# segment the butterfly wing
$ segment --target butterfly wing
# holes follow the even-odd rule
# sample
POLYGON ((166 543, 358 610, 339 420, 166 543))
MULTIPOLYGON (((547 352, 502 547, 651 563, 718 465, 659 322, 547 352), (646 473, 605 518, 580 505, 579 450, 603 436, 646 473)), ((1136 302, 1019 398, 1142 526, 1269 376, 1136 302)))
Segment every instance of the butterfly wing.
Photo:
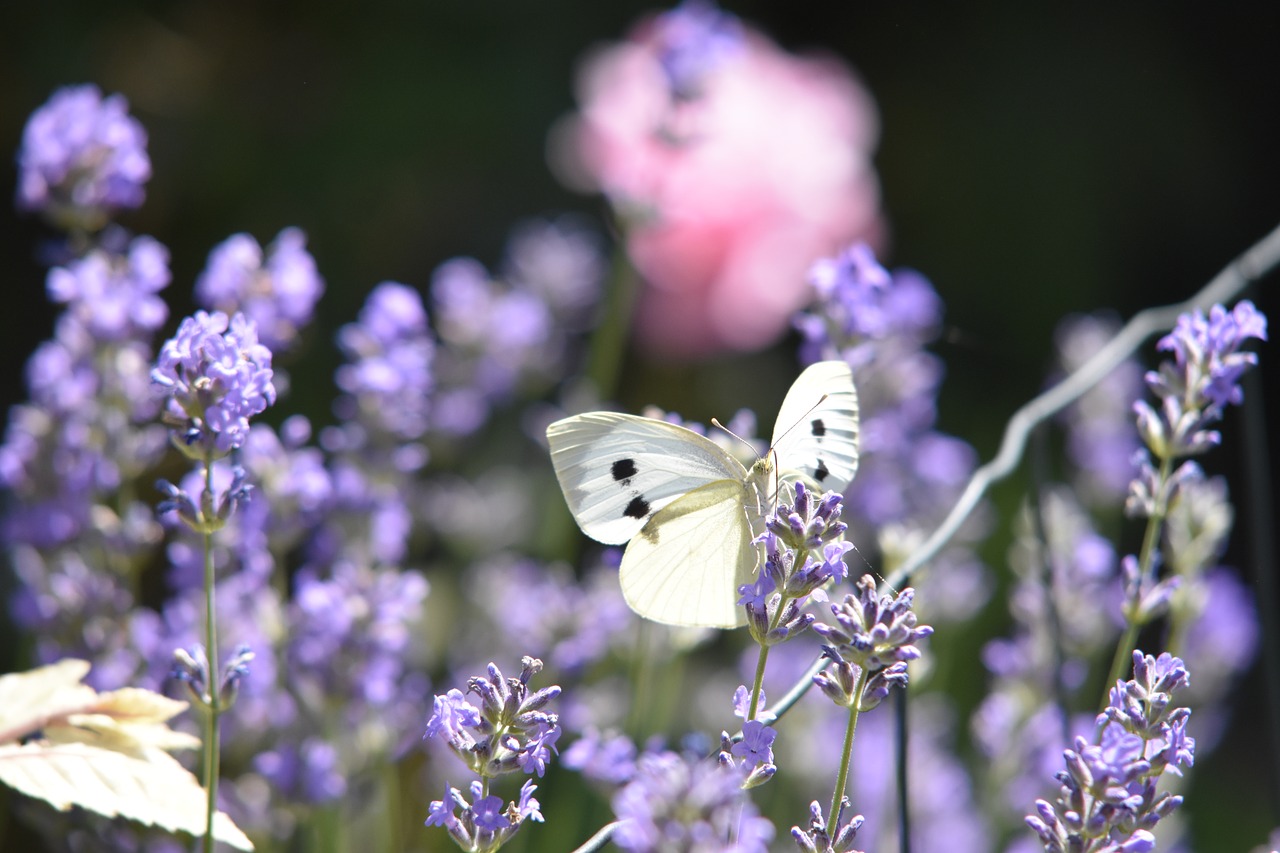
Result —
POLYGON ((798 472, 822 490, 842 491, 849 485, 857 471, 859 456, 858 446, 859 426, 858 402, 850 368, 844 361, 823 361, 812 364, 802 372, 786 395, 776 422, 772 449, 777 456, 779 470, 788 473, 798 472))
POLYGON ((619 578, 624 597, 633 610, 651 620, 674 625, 731 628, 745 623, 745 610, 737 606, 739 585, 753 582, 758 557, 748 520, 748 488, 741 480, 722 480, 705 485, 668 504, 650 519, 628 545, 621 564, 619 578))
POLYGON ((710 440, 687 429, 663 421, 612 412, 590 412, 554 422, 546 429, 553 467, 573 516, 586 535, 606 544, 622 544, 636 535, 657 513, 683 495, 714 482, 729 480, 740 490, 747 473, 740 462, 710 440))

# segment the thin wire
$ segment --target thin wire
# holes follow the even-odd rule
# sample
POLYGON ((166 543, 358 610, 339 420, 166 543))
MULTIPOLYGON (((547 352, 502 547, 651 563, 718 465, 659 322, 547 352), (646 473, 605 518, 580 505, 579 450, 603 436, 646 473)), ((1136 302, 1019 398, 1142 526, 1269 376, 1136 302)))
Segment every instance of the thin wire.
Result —
MULTIPOLYGON (((1146 309, 1133 317, 1117 335, 1083 365, 1059 383, 1018 409, 1009 420, 997 456, 975 471, 962 494, 944 521, 885 581, 886 588, 900 589, 907 585, 915 571, 937 555, 961 527, 993 484, 1010 475, 1020 464, 1029 436, 1036 427, 1052 418, 1103 379, 1153 335, 1172 328, 1180 314, 1227 301, 1280 264, 1280 229, 1279 225, 1233 261, 1191 298, 1173 305, 1146 309)), ((786 713, 810 687, 813 677, 830 662, 820 656, 789 691, 769 711, 776 719, 786 713)))

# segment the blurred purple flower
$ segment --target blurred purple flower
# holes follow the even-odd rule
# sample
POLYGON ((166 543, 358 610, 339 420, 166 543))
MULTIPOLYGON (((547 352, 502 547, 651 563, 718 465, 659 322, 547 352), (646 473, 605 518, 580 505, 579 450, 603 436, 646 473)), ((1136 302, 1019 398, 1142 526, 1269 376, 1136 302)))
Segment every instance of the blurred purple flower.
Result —
POLYGON ((127 100, 118 94, 103 98, 98 87, 90 84, 61 88, 31 116, 25 126, 18 161, 17 207, 41 212, 56 224, 67 229, 98 230, 117 209, 139 207, 144 199, 144 186, 151 175, 146 133, 141 124, 129 114, 127 100))
POLYGON ((242 233, 234 235, 215 247, 195 285, 196 300, 205 308, 231 314, 240 311, 256 324, 261 342, 276 354, 288 349, 312 318, 314 307, 324 290, 324 282, 317 272, 315 261, 305 248, 306 236, 299 228, 286 228, 280 232, 264 256, 262 248, 252 236, 242 233))
MULTIPOLYGON (((1110 505, 1123 500, 1132 474, 1132 460, 1140 445, 1132 417, 1132 402, 1142 394, 1142 368, 1136 359, 1131 358, 1124 361, 1063 413, 1067 437, 1067 451, 1078 471, 1077 484, 1082 495, 1089 503, 1110 505)), ((1061 370, 1065 375, 1076 371, 1117 333, 1121 325, 1116 318, 1106 315, 1073 315, 1063 320, 1054 333, 1061 370)))
POLYGON ((593 728, 588 728, 561 756, 561 765, 582 774, 586 779, 616 786, 627 782, 635 775, 637 750, 633 740, 621 734, 604 734, 593 728))
MULTIPOLYGON (((941 361, 923 348, 937 337, 942 321, 942 302, 927 279, 913 270, 887 271, 865 243, 856 243, 833 257, 822 258, 811 264, 809 277, 814 303, 792 319, 801 336, 800 360, 843 359, 853 368, 859 399, 861 425, 859 474, 845 492, 847 516, 853 526, 848 538, 860 542, 879 541, 886 563, 899 563, 919 540, 918 532, 935 527, 958 498, 976 464, 976 455, 969 444, 936 431, 936 401, 943 374, 941 361)), ((981 533, 981 524, 968 528, 942 558, 972 569, 980 566, 965 543, 981 533)), ((974 588, 985 593, 986 583, 975 583, 974 588)))
POLYGON ((426 310, 418 293, 407 285, 385 281, 370 293, 356 323, 346 325, 338 332, 338 343, 349 361, 337 370, 336 380, 339 387, 347 396, 337 406, 340 417, 365 424, 369 430, 384 433, 395 441, 417 441, 426 433, 434 385, 433 366, 436 350, 428 328, 426 310))
POLYGON ((690 760, 671 752, 645 754, 638 760, 636 775, 613 796, 613 809, 620 822, 611 839, 620 849, 631 851, 650 851, 664 849, 695 849, 705 852, 764 853, 774 833, 771 822, 759 815, 741 787, 745 774, 736 768, 705 760, 690 760))
POLYGON ((64 267, 55 267, 48 273, 47 290, 51 301, 68 305, 68 315, 80 323, 96 340, 111 341, 147 338, 163 325, 168 316, 168 307, 158 293, 170 284, 169 251, 153 238, 143 236, 133 239, 125 255, 117 255, 98 249, 64 267))
POLYGON ((462 256, 442 263, 433 274, 431 288, 432 314, 441 340, 439 385, 432 425, 445 434, 466 435, 481 427, 493 409, 521 394, 539 392, 564 375, 571 346, 579 335, 589 329, 591 316, 599 299, 605 267, 596 236, 575 219, 565 218, 553 222, 527 222, 516 229, 508 243, 505 268, 501 276, 493 276, 479 261, 462 256))

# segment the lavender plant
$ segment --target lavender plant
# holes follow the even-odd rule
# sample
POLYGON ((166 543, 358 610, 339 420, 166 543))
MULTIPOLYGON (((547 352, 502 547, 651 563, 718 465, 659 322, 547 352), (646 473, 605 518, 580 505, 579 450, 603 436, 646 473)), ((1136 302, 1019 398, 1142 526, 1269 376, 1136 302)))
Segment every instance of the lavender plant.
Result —
MULTIPOLYGON (((598 168, 629 256, 646 279, 637 326, 653 352, 683 336, 685 353, 763 346, 793 315, 804 362, 839 358, 853 367, 862 413, 862 472, 843 495, 783 481, 756 535, 761 570, 739 593, 749 630, 728 635, 643 626, 618 594, 616 552, 577 552, 543 512, 551 482, 533 442, 551 416, 615 387, 606 337, 627 318, 623 283, 606 295, 598 229, 572 217, 520 225, 497 266, 459 257, 438 265, 427 289, 384 281, 341 332, 332 416, 259 419, 303 374, 324 282, 301 229, 285 227, 267 248, 239 233, 215 248, 193 291, 198 311, 153 355, 169 313, 169 252, 155 239, 128 234, 113 217, 142 203, 151 168, 144 131, 120 97, 86 86, 63 90, 33 116, 23 137, 17 203, 65 234, 48 257, 47 296, 63 309, 52 336, 27 362, 28 400, 11 410, 0 457, 4 543, 18 586, 10 608, 40 661, 89 658, 95 687, 145 686, 183 692, 202 711, 208 850, 217 807, 229 812, 263 849, 404 849, 437 843, 441 826, 461 849, 569 848, 607 807, 615 819, 580 848, 643 851, 766 851, 781 821, 835 777, 829 803, 815 800, 791 836, 800 850, 1026 848, 1032 836, 1010 839, 1008 816, 1022 816, 1045 850, 1141 851, 1177 834, 1177 781, 1227 728, 1229 688, 1258 645, 1257 608, 1247 587, 1221 562, 1234 517, 1225 481, 1189 464, 1221 440, 1214 425, 1241 398, 1239 376, 1258 361, 1243 346, 1266 337, 1265 319, 1250 303, 1186 313, 1158 346, 1173 358, 1146 378, 1159 400, 1128 419, 1137 363, 1101 380, 1094 351, 1137 334, 1085 319, 1060 336, 1064 375, 1029 421, 1044 424, 1087 384, 1096 387, 1065 420, 1072 485, 1040 488, 1013 524, 1010 637, 986 643, 981 659, 994 676, 970 723, 980 758, 965 767, 953 737, 964 706, 938 689, 972 677, 973 617, 995 588, 974 550, 996 508, 979 505, 994 475, 967 444, 936 429, 942 361, 926 350, 940 334, 942 299, 919 273, 887 270, 862 242, 795 275, 820 249, 879 232, 870 167, 839 171, 863 201, 843 206, 841 224, 813 187, 794 222, 797 173, 782 173, 777 204, 729 192, 756 175, 717 134, 734 96, 834 78, 820 115, 860 92, 852 81, 777 50, 735 16, 693 1, 648 23, 625 50, 606 53, 615 81, 641 69, 630 93, 656 82, 659 99, 634 123, 597 81, 584 89, 583 168, 598 168), (1106 535, 1139 433, 1145 448, 1128 507, 1149 521, 1142 551, 1121 560, 1106 535), (896 804, 891 714, 873 714, 914 661, 903 751, 911 779, 896 804), (699 185, 698 156, 709 142, 739 172, 699 185), (608 135, 635 125, 646 169, 629 169, 608 135), (1114 685, 1096 718, 1093 687, 1118 636, 1114 685), (709 231, 686 230, 691 204, 731 206, 709 231), (521 676, 465 676, 482 661, 522 656, 521 676), (850 553, 904 589, 882 594, 870 573, 848 587, 850 553), (1157 657, 1132 650, 1144 629, 1167 650, 1157 657), (164 479, 159 521, 144 498, 157 475, 164 479), (769 219, 767 230, 734 231, 744 211, 769 219), (948 641, 924 659, 918 644, 935 630, 948 641), (731 691, 738 734, 720 731, 731 691), (893 810, 911 804, 912 826, 894 827, 893 810), (970 775, 989 784, 987 802, 973 800, 970 775), (526 776, 518 791, 497 792, 502 776, 526 776), (519 834, 544 816, 579 818, 519 834), (533 689, 544 659, 554 688, 533 689), (458 758, 474 778, 454 787, 458 758), (712 316, 702 339, 683 332, 712 316), (395 813, 414 815, 410 838, 395 813), (183 476, 165 448, 189 462, 183 476)), ((159 850, 175 845, 122 828, 67 831, 79 818, 46 814, 46 836, 72 846, 159 850)), ((831 128, 840 144, 816 165, 863 159, 874 142, 870 101, 831 128)), ((744 409, 729 428, 754 443, 754 415, 744 409)), ((713 429, 709 436, 740 453, 741 443, 713 429)), ((801 128, 804 110, 775 124, 801 128)))
POLYGON ((254 653, 246 646, 240 647, 221 671, 211 671, 220 663, 213 538, 240 504, 247 500, 251 488, 245 470, 234 466, 230 484, 224 489, 215 488, 214 467, 243 445, 249 433, 249 419, 263 412, 277 397, 272 381, 271 351, 258 342, 255 324, 243 315, 198 312, 182 322, 176 335, 162 346, 151 379, 165 391, 165 422, 171 427, 173 444, 192 462, 203 484, 199 492, 188 492, 164 480, 159 483, 167 498, 158 508, 160 512, 176 512, 183 523, 203 538, 204 645, 175 651, 176 672, 204 717, 203 783, 208 794, 205 850, 213 850, 220 759, 219 722, 234 700, 238 683, 246 674, 254 653))
POLYGON ((461 791, 446 784, 446 797, 430 804, 426 826, 444 826, 461 849, 469 851, 493 851, 501 848, 527 820, 542 822, 539 802, 531 796, 537 786, 528 778, 521 787, 519 798, 504 809, 500 798, 489 793, 492 781, 503 775, 520 772, 542 777, 561 734, 557 715, 542 710, 561 693, 558 685, 529 692, 529 682, 542 668, 542 661, 525 656, 519 678, 504 678, 498 667, 490 662, 487 675, 468 679, 468 693, 476 693, 482 707, 476 708, 457 688, 436 697, 424 738, 441 739, 477 778, 469 787, 472 797, 469 803, 461 791))

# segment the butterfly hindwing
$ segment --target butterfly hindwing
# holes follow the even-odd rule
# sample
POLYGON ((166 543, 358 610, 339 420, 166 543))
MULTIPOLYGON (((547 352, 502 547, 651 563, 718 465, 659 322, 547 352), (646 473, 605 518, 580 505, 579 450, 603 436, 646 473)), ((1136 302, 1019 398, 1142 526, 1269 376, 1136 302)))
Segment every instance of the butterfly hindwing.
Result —
POLYGON ((753 582, 758 557, 748 519, 748 504, 755 504, 747 486, 739 480, 723 480, 707 484, 668 504, 648 521, 626 548, 620 569, 620 583, 625 600, 638 614, 655 621, 676 625, 731 628, 745 623, 745 611, 737 606, 738 586, 753 582))
POLYGON ((853 479, 857 470, 859 457, 858 444, 859 428, 857 396, 849 366, 841 361, 823 361, 811 365, 802 372, 786 395, 776 422, 772 450, 777 454, 778 466, 784 473, 799 473, 822 491, 843 491, 853 479))
POLYGON ((569 507, 577 523, 587 535, 606 544, 622 544, 633 538, 652 517, 674 500, 714 481, 731 480, 741 485, 747 474, 741 463, 710 440, 687 429, 663 421, 612 412, 592 412, 559 420, 548 427, 547 433, 553 466, 569 507))

